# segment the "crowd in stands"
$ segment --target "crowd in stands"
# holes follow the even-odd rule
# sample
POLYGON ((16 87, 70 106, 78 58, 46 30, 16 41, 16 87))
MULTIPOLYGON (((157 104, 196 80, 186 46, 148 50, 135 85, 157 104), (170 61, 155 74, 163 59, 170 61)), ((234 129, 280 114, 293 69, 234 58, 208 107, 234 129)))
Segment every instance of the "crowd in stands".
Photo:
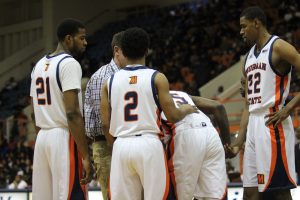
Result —
POLYGON ((28 146, 28 142, 24 139, 14 140, 12 142, 8 143, 6 138, 5 138, 3 133, 1 131, 0 136, 0 188, 7 188, 9 184, 13 182, 18 174, 18 172, 23 172, 22 177, 27 184, 31 185, 32 168, 33 156, 33 148, 28 146))
MULTIPOLYGON (((90 65, 88 75, 97 70, 99 66, 109 61, 111 57, 110 52, 110 38, 114 33, 125 29, 130 26, 138 26, 143 28, 150 34, 151 46, 149 53, 147 64, 151 67, 156 68, 167 75, 171 89, 184 90, 191 94, 199 94, 197 89, 225 70, 233 64, 240 60, 241 55, 245 55, 249 48, 240 38, 239 15, 243 7, 249 5, 258 4, 265 10, 268 16, 270 31, 295 45, 298 49, 300 48, 299 37, 300 28, 299 23, 299 5, 294 1, 287 2, 267 1, 245 1, 247 0, 219 1, 196 1, 193 3, 183 4, 160 9, 156 9, 150 10, 146 13, 131 14, 127 19, 108 24, 93 35, 90 39, 90 45, 87 51, 86 60, 85 65, 90 65)), ((295 83, 293 86, 297 87, 295 83)))
MULTIPOLYGON (((81 61, 84 76, 89 77, 102 65, 109 62, 112 56, 110 46, 111 37, 115 33, 131 26, 138 26, 143 28, 150 34, 151 46, 147 60, 147 65, 165 73, 170 82, 170 89, 183 90, 193 95, 199 95, 198 88, 238 61, 242 55, 246 54, 249 48, 243 43, 239 33, 239 15, 241 10, 251 2, 262 6, 268 16, 270 31, 291 43, 300 51, 300 19, 299 4, 295 1, 267 1, 261 5, 261 1, 231 0, 220 1, 216 0, 208 1, 203 0, 185 4, 155 9, 150 9, 146 12, 130 14, 127 19, 107 24, 87 39, 89 44, 85 56, 81 61)), ((0 93, 0 120, 14 114, 15 121, 8 139, 3 131, 3 127, 0 127, 0 188, 7 188, 9 184, 14 182, 16 175, 24 173, 23 179, 30 187, 31 181, 33 150, 27 139, 27 132, 25 126, 29 119, 20 111, 29 104, 29 93, 30 79, 29 77, 17 83, 12 76, 0 93)), ((300 91, 300 73, 294 73, 290 92, 300 91)))

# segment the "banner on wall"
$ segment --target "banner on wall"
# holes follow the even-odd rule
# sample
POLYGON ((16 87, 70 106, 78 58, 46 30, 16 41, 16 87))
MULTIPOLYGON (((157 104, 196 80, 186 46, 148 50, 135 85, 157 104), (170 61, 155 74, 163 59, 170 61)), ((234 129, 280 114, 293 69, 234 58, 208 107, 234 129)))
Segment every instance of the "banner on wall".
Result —
MULTIPOLYGON (((19 191, 17 192, 13 192, 2 190, 0 192, 0 200, 32 200, 32 194, 30 190, 19 191)), ((243 190, 243 188, 241 187, 229 187, 228 190, 228 200, 242 200, 243 190)), ((89 191, 89 200, 103 200, 102 196, 101 191, 97 190, 93 191, 89 191)), ((291 190, 291 192, 293 200, 299 200, 300 198, 300 186, 298 186, 298 188, 291 190)))

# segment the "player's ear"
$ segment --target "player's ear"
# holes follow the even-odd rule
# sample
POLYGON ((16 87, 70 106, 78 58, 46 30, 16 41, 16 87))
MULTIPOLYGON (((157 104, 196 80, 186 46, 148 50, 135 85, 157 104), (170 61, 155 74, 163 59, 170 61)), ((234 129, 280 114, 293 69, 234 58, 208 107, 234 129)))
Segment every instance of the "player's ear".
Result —
POLYGON ((253 22, 254 22, 254 25, 256 29, 258 29, 261 23, 261 21, 257 18, 255 18, 253 22))
POLYGON ((66 35, 64 39, 64 43, 65 41, 67 44, 71 43, 72 39, 73 39, 71 35, 66 35))

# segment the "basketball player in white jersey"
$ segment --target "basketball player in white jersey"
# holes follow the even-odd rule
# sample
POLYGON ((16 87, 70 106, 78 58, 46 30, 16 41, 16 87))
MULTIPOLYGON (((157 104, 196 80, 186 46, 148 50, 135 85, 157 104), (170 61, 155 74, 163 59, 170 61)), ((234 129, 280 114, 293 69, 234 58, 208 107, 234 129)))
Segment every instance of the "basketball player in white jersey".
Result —
POLYGON ((142 198, 146 200, 161 200, 167 198, 169 186, 169 177, 166 158, 164 151, 163 145, 159 138, 160 134, 160 108, 163 110, 169 120, 173 122, 177 122, 190 113, 197 112, 196 107, 189 105, 184 105, 177 109, 169 93, 169 85, 168 81, 164 75, 154 70, 145 67, 145 59, 149 43, 149 39, 148 35, 143 29, 137 28, 131 28, 124 31, 121 41, 121 47, 127 66, 121 70, 117 72, 110 78, 102 91, 102 98, 101 105, 102 115, 101 115, 103 131, 107 139, 113 146, 110 180, 110 192, 112 200, 141 200, 142 198), (142 197, 142 190, 145 195, 142 197), (116 137, 115 142, 113 137, 116 137))
POLYGON ((266 17, 263 11, 258 7, 249 7, 243 11, 240 17, 240 23, 241 29, 240 33, 245 41, 254 44, 246 57, 243 73, 246 78, 245 88, 247 101, 245 110, 241 122, 240 141, 231 146, 240 149, 243 139, 246 138, 246 142, 244 158, 244 175, 243 179, 244 195, 244 199, 280 199, 291 200, 290 188, 291 189, 296 187, 295 174, 294 151, 294 131, 292 121, 289 115, 295 107, 299 104, 300 98, 300 93, 284 107, 286 98, 289 92, 291 73, 291 66, 294 66, 296 70, 300 70, 300 55, 292 45, 281 39, 269 33, 266 28, 266 17), (243 133, 247 132, 247 137, 243 133))
POLYGON ((188 115, 180 121, 174 124, 165 121, 165 115, 162 116, 163 126, 166 133, 171 135, 171 139, 167 146, 169 171, 175 192, 176 199, 181 200, 190 200, 194 197, 200 200, 204 200, 223 199, 226 195, 226 186, 227 180, 224 149, 222 144, 230 144, 230 136, 228 119, 225 108, 219 103, 215 101, 195 96, 189 96, 187 93, 178 91, 169 91, 172 97, 175 105, 188 104, 195 105, 200 109, 199 112, 188 115), (220 130, 220 136, 208 117, 202 111, 208 114, 212 114, 220 130), (222 138, 222 143, 220 137, 222 138))
POLYGON ((80 200, 87 199, 87 196, 85 184, 91 180, 92 176, 91 165, 88 150, 88 146, 85 138, 84 129, 84 125, 81 110, 82 105, 81 92, 81 77, 82 73, 80 64, 71 56, 76 56, 84 52, 87 44, 86 39, 86 29, 82 23, 73 19, 66 19, 59 24, 57 31, 57 35, 59 42, 56 50, 52 53, 45 56, 38 61, 32 72, 31 79, 31 94, 36 126, 38 131, 34 152, 33 173, 33 200, 80 200))

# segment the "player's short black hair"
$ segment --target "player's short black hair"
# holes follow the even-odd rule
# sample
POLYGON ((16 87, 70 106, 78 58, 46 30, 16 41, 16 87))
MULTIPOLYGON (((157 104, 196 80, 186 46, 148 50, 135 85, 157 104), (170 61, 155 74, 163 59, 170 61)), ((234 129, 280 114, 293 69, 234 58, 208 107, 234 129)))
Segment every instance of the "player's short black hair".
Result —
POLYGON ((125 30, 121 39, 121 48, 124 55, 126 57, 130 59, 137 59, 141 58, 145 56, 149 47, 150 41, 149 37, 146 31, 141 28, 135 27, 125 30))
POLYGON ((121 39, 124 33, 124 31, 120 31, 122 32, 119 32, 113 35, 112 41, 111 44, 112 50, 114 50, 114 46, 117 46, 121 48, 121 39))
POLYGON ((250 7, 249 7, 243 10, 240 16, 241 17, 245 17, 246 19, 253 20, 256 18, 260 20, 263 25, 266 26, 267 22, 267 18, 264 12, 260 7, 256 6, 252 6, 250 7))
POLYGON ((80 28, 85 29, 85 25, 84 27, 83 23, 78 20, 70 18, 66 18, 68 19, 65 19, 58 25, 57 30, 57 37, 59 41, 63 41, 66 35, 70 35, 74 36, 78 32, 80 28))

